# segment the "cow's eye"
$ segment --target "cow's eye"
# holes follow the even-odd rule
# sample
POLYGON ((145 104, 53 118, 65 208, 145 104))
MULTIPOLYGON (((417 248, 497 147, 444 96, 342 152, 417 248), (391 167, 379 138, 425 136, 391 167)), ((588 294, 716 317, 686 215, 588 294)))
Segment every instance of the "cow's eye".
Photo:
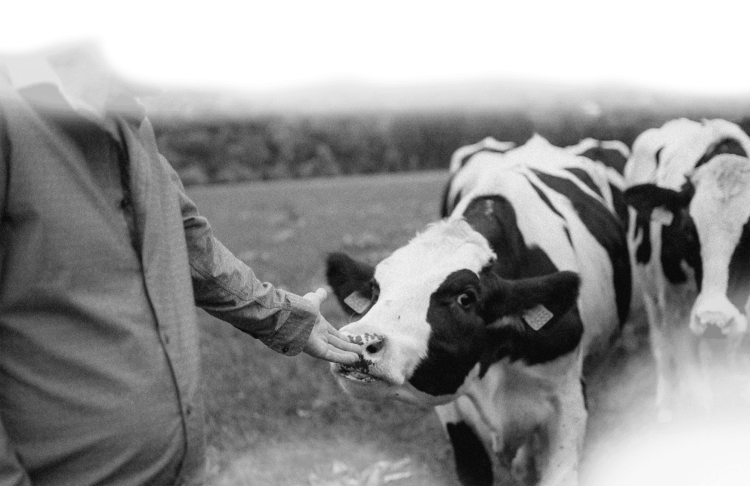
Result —
POLYGON ((467 291, 462 293, 456 297, 456 302, 461 306, 465 308, 469 307, 476 302, 477 298, 476 293, 472 291, 467 291))

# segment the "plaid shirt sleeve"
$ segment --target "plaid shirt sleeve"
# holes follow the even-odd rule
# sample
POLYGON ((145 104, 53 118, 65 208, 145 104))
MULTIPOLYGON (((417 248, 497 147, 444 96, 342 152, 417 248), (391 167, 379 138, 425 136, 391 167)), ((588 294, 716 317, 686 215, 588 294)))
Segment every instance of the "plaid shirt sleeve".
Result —
POLYGON ((236 257, 214 237, 209 222, 199 214, 195 205, 187 196, 178 176, 165 159, 161 157, 179 190, 180 202, 186 238, 196 305, 214 316, 231 324, 261 341, 275 351, 291 356, 301 352, 309 337, 313 326, 320 316, 312 304, 300 296, 275 288, 269 283, 261 282, 250 268, 236 257))

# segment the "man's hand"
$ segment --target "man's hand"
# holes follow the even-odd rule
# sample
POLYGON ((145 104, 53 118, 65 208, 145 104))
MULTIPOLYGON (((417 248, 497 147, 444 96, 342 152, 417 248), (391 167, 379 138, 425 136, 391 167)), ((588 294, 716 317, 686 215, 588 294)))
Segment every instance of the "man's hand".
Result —
MULTIPOLYGON (((316 358, 323 359, 332 362, 347 365, 354 364, 359 358, 360 346, 350 342, 347 337, 334 328, 320 313, 319 316, 313 328, 310 336, 302 351, 307 354, 316 358)), ((320 305, 327 297, 327 293, 324 288, 319 288, 316 292, 306 294, 302 297, 313 303, 319 312, 320 305)))

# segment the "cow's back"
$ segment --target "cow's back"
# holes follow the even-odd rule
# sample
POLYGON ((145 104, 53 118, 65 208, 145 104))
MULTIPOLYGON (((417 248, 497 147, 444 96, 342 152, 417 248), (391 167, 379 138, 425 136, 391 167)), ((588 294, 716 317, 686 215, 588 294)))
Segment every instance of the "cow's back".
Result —
POLYGON ((491 137, 487 137, 476 143, 460 147, 452 154, 449 169, 449 179, 444 188, 440 211, 441 217, 447 217, 455 207, 461 196, 460 188, 468 185, 464 178, 468 175, 478 173, 474 170, 464 171, 464 167, 470 163, 498 162, 498 156, 507 152, 515 147, 515 142, 499 141, 491 137))

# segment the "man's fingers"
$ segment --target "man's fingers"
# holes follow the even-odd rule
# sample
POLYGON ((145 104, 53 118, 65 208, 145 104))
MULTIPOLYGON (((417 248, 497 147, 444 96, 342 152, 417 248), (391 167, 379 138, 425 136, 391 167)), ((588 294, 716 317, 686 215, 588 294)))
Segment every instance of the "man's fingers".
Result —
POLYGON ((314 292, 309 292, 302 297, 310 301, 314 304, 319 307, 322 302, 325 301, 328 295, 326 290, 323 288, 319 288, 314 292))
POLYGON ((332 345, 342 350, 347 351, 353 352, 359 354, 362 346, 351 342, 347 335, 344 334, 337 330, 329 323, 328 332, 329 335, 328 342, 332 345))
POLYGON ((353 343, 346 338, 340 335, 329 335, 329 343, 340 350, 357 353, 361 353, 361 345, 353 343))
POLYGON ((355 363, 359 360, 359 355, 356 353, 340 351, 335 350, 335 348, 329 348, 325 359, 331 362, 337 363, 345 365, 351 365, 355 363))
POLYGON ((319 304, 326 300, 327 296, 328 296, 327 291, 323 288, 321 287, 316 290, 313 294, 318 300, 319 304))

